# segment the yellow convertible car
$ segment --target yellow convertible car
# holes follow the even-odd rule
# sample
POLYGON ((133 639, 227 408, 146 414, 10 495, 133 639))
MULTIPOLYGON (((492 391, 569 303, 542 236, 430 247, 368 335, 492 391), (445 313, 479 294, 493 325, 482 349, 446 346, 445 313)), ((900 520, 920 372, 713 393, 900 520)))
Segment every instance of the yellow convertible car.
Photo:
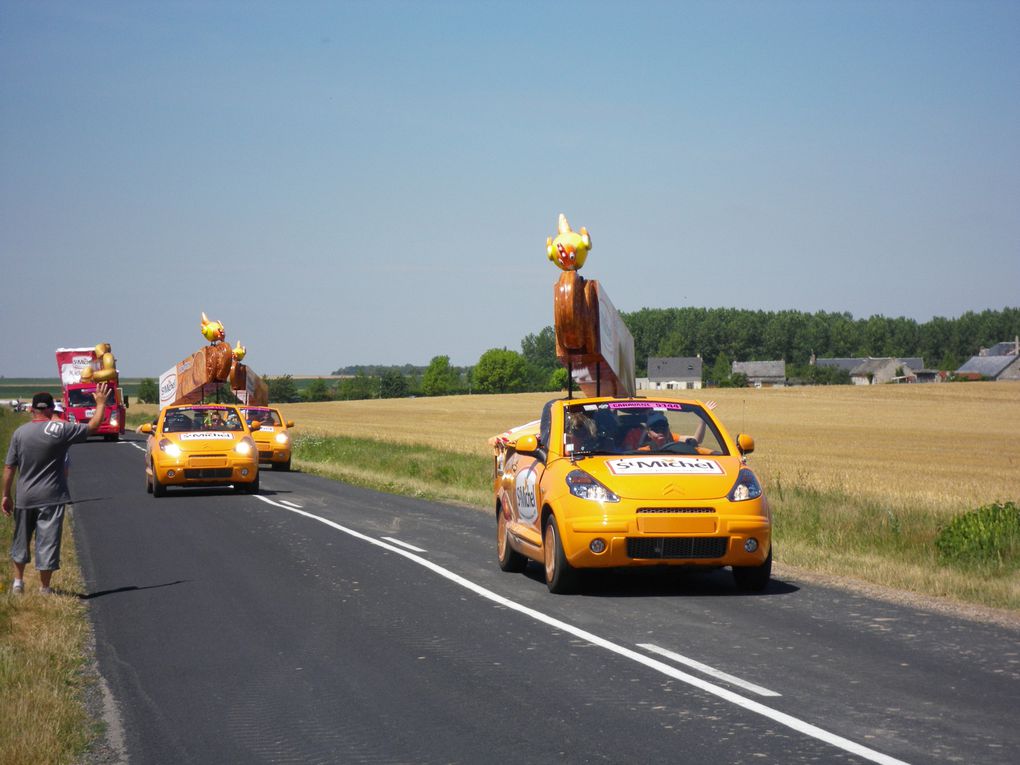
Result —
POLYGON ((747 465, 745 456, 755 448, 752 437, 742 434, 733 439, 707 406, 698 401, 598 398, 550 400, 538 421, 509 431, 489 441, 494 447, 494 480, 498 562, 503 571, 522 572, 530 558, 544 566, 546 585, 555 594, 575 589, 580 569, 663 565, 711 568, 730 566, 737 586, 744 591, 761 591, 769 584, 772 562, 771 515, 759 480, 747 465))
POLYGON ((290 436, 287 431, 294 426, 293 421, 284 420, 278 409, 269 407, 241 406, 242 414, 249 423, 259 422, 260 426, 252 435, 258 447, 259 463, 269 463, 274 470, 290 471, 292 452, 290 436))
POLYGON ((146 423, 139 430, 149 435, 146 453, 146 490, 155 497, 164 497, 169 486, 233 486, 238 492, 257 493, 259 489, 258 449, 249 426, 235 405, 178 405, 165 407, 154 424, 146 423))

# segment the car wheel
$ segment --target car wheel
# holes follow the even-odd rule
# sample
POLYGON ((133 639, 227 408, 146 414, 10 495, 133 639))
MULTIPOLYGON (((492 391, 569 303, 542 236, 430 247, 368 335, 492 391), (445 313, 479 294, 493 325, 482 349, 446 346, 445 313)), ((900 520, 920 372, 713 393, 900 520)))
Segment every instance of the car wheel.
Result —
POLYGON ((554 515, 550 514, 547 520, 543 538, 545 580, 549 591, 555 594, 566 594, 572 592, 576 589, 578 573, 569 563, 566 559, 554 515))
POLYGON ((151 494, 153 493, 153 487, 149 477, 146 472, 145 479, 145 487, 146 493, 151 494))
POLYGON ((110 442, 115 442, 119 440, 119 434, 108 434, 104 436, 104 440, 110 442))
POLYGON ((166 486, 160 483, 154 466, 153 465, 152 488, 152 494, 154 498, 166 497, 166 486))
POLYGON ((291 471, 291 461, 289 458, 286 462, 282 463, 272 463, 272 469, 279 471, 291 471))
POLYGON ((766 589, 770 581, 772 564, 772 548, 764 562, 757 566, 740 567, 734 566, 732 570, 735 583, 738 589, 745 592, 761 592, 766 589))
POLYGON ((255 480, 249 483, 237 485, 236 489, 238 493, 256 494, 259 492, 260 484, 260 475, 256 475, 255 480))
POLYGON ((506 517, 501 509, 497 509, 497 548, 498 564, 503 572, 520 573, 525 570, 527 563, 527 557, 512 549, 508 537, 506 517))

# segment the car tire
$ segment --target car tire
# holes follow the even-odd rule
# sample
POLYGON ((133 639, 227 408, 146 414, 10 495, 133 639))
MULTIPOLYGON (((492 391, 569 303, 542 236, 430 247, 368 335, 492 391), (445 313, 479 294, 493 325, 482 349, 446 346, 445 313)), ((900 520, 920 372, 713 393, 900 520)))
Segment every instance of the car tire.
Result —
POLYGON ((108 434, 104 436, 104 440, 110 442, 115 442, 119 440, 119 434, 108 434))
POLYGON ((497 558, 500 569, 505 572, 514 573, 520 573, 525 570, 527 563, 527 557, 512 549, 508 537, 506 519, 502 509, 497 509, 497 558))
POLYGON ((151 480, 146 472, 145 479, 145 489, 147 494, 153 494, 153 486, 151 480))
POLYGON ((770 581, 773 556, 771 546, 770 551, 764 562, 757 566, 740 567, 734 566, 732 570, 735 583, 738 589, 743 592, 762 592, 767 588, 770 581))
POLYGON ((289 472, 291 469, 291 461, 289 458, 286 462, 282 463, 272 463, 272 469, 276 471, 280 471, 289 472))
POLYGON ((543 535, 544 567, 546 584, 550 592, 556 594, 567 594, 572 592, 577 588, 578 572, 569 563, 566 559, 556 521, 555 516, 550 514, 547 520, 543 535))
POLYGON ((166 497, 166 486, 160 483, 154 466, 153 465, 152 488, 152 494, 154 498, 166 497))

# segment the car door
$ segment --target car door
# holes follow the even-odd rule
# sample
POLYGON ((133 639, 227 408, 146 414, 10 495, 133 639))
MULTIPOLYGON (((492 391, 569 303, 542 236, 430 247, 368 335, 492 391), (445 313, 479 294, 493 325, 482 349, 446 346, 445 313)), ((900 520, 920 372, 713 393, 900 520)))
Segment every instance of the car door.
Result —
POLYGON ((545 464, 533 455, 523 455, 515 452, 508 460, 507 473, 509 479, 508 494, 512 510, 509 525, 509 529, 512 534, 525 540, 532 545, 540 546, 542 537, 540 511, 541 505, 541 478, 545 468, 545 464))

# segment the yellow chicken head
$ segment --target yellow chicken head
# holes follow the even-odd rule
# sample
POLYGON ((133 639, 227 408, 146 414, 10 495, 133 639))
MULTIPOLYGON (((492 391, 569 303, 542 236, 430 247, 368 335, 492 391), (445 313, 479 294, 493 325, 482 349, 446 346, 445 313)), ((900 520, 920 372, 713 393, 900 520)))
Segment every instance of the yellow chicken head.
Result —
POLYGON ((233 358, 238 362, 242 361, 246 354, 246 348, 239 343, 241 342, 238 341, 232 351, 233 358))
POLYGON ((201 317, 201 324, 200 326, 202 335, 211 343, 221 342, 225 340, 225 330, 222 324, 218 321, 210 321, 203 311, 201 317))
POLYGON ((558 234, 555 238, 551 237, 547 238, 547 254, 549 259, 564 271, 577 271, 583 266, 588 252, 592 246, 590 237, 586 229, 582 226, 579 232, 573 232, 564 214, 560 213, 558 224, 558 234))

